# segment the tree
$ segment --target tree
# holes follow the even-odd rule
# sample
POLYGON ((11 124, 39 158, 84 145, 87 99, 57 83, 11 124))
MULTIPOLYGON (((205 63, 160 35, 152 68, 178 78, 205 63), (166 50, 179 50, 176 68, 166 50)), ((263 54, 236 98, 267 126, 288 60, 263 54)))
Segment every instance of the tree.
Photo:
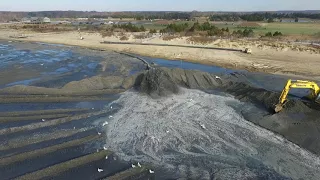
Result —
POLYGON ((147 30, 145 28, 142 24, 140 27, 140 31, 144 32, 145 31, 147 30))
POLYGON ((272 35, 275 36, 282 36, 282 33, 277 31, 272 35))
POLYGON ((268 21, 268 23, 273 23, 275 21, 271 18, 269 18, 268 21))
POLYGON ((149 33, 153 34, 157 33, 157 30, 155 29, 150 29, 149 33))
POLYGON ((272 37, 274 35, 270 32, 269 32, 264 35, 267 37, 272 37))

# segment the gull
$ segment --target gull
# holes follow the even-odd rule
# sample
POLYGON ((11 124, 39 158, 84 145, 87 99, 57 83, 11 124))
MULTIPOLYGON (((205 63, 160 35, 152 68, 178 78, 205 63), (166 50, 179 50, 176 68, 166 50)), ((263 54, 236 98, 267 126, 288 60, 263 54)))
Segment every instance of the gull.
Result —
POLYGON ((112 114, 111 116, 110 114, 109 118, 113 118, 112 114))
POLYGON ((108 159, 108 156, 106 156, 105 159, 108 159))
POLYGON ((137 166, 141 168, 141 164, 140 165, 139 161, 137 165, 139 165, 137 166))
POLYGON ((98 131, 98 135, 101 135, 100 131, 99 133, 98 131))
POLYGON ((108 150, 108 149, 105 145, 103 148, 104 150, 108 150))
POLYGON ((111 109, 114 107, 110 106, 111 109))
POLYGON ((45 64, 42 64, 44 63, 40 64, 42 66, 45 64))
POLYGON ((218 76, 215 76, 216 79, 222 79, 218 76))
POLYGON ((167 130, 166 133, 169 133, 169 130, 167 130))
POLYGON ((42 119, 42 122, 45 122, 45 119, 42 119))
POLYGON ((202 129, 206 129, 205 125, 204 124, 200 124, 200 125, 202 129))
POLYGON ((94 108, 92 108, 90 109, 94 110, 94 108))
POLYGON ((98 168, 98 172, 103 172, 105 170, 98 168))
POLYGON ((133 169, 134 168, 137 166, 133 164, 131 165, 133 169))
POLYGON ((154 171, 150 170, 149 171, 150 174, 154 174, 154 171))
POLYGON ((104 126, 108 125, 108 122, 107 121, 103 123, 102 126, 104 126))

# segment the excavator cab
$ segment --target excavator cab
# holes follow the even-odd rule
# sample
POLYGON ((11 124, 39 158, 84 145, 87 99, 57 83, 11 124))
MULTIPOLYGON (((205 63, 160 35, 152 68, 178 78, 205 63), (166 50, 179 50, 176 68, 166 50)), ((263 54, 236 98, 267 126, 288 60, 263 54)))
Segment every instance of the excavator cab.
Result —
POLYGON ((278 104, 275 105, 274 108, 275 113, 277 113, 281 111, 286 103, 288 102, 287 96, 289 93, 290 89, 294 88, 303 89, 310 89, 311 91, 311 92, 308 97, 313 101, 320 104, 320 89, 318 85, 314 82, 310 81, 297 80, 293 80, 289 79, 286 84, 279 98, 279 100, 278 104))

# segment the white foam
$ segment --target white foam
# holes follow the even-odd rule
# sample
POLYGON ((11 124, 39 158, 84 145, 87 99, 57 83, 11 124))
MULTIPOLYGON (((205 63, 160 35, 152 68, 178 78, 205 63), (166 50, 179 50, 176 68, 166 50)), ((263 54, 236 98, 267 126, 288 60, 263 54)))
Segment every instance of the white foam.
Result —
POLYGON ((213 171, 215 176, 219 175, 223 179, 227 179, 235 172, 238 179, 250 177, 264 177, 271 174, 276 178, 279 174, 285 176, 294 178, 317 179, 320 175, 320 161, 318 157, 267 130, 257 126, 247 121, 234 109, 230 105, 239 107, 246 110, 258 111, 254 106, 242 103, 231 97, 209 94, 196 90, 190 90, 182 89, 183 92, 177 95, 159 99, 153 99, 147 96, 131 91, 124 92, 116 102, 123 107, 115 114, 107 127, 107 146, 125 160, 145 162, 149 162, 166 167, 174 167, 180 177, 185 177, 191 172, 195 178, 208 177, 213 171), (197 168, 202 169, 197 172, 197 168))

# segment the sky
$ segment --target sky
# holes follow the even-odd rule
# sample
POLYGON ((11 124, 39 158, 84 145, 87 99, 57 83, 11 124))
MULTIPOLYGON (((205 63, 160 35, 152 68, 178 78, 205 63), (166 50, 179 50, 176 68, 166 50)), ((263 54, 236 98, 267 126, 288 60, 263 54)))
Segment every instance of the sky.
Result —
POLYGON ((149 0, 0 0, 0 11, 35 11, 58 10, 71 10, 94 11, 191 11, 195 10, 200 11, 262 11, 285 10, 320 10, 320 0, 153 0, 155 1, 149 0))

